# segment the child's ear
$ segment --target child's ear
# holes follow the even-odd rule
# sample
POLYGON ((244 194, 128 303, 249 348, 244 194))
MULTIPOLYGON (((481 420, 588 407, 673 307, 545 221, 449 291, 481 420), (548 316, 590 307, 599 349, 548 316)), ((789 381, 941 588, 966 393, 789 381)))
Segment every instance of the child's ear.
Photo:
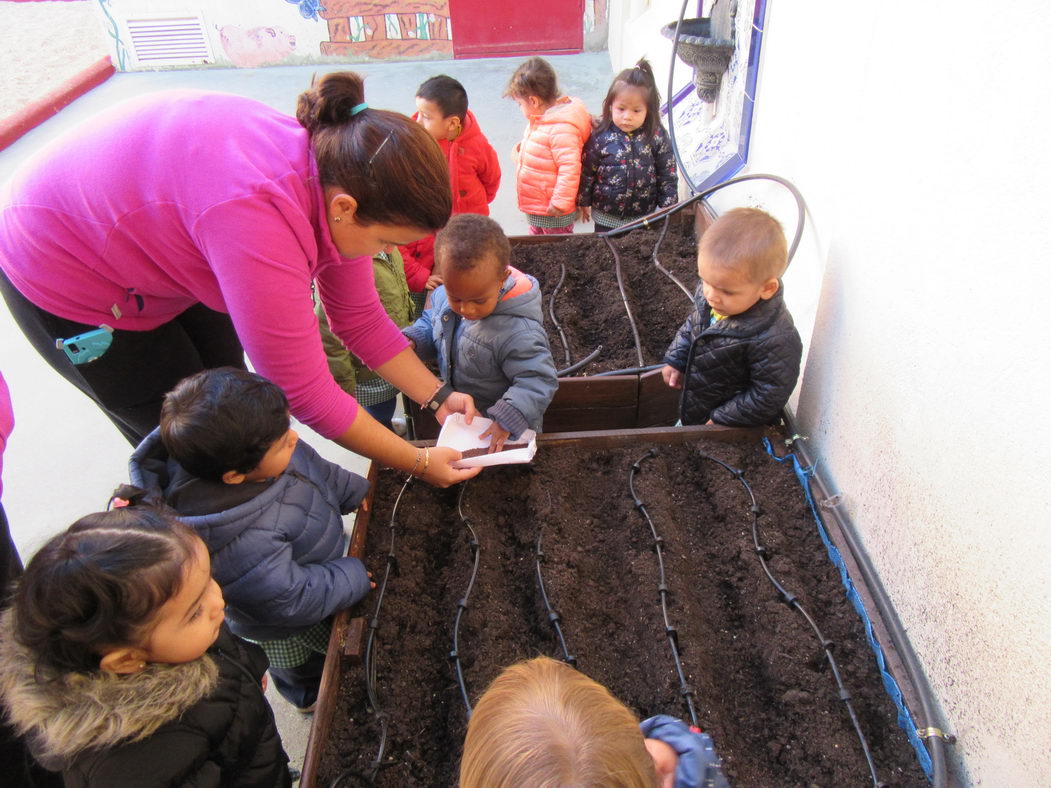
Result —
POLYGON ((142 671, 147 665, 147 654, 143 649, 136 647, 119 647, 105 652, 100 660, 100 668, 107 672, 120 675, 131 675, 142 671))
POLYGON ((766 281, 760 290, 760 298, 764 300, 768 300, 774 296, 778 291, 780 284, 779 280, 776 278, 771 278, 766 281))
POLYGON ((462 132, 462 123, 459 117, 455 115, 446 118, 446 136, 451 140, 455 139, 462 132))
POLYGON ((247 478, 246 474, 234 470, 230 470, 223 473, 222 478, 223 483, 231 485, 243 483, 247 478))
POLYGON ((530 95, 527 100, 529 105, 534 111, 538 111, 541 106, 541 101, 539 97, 534 95, 530 95))

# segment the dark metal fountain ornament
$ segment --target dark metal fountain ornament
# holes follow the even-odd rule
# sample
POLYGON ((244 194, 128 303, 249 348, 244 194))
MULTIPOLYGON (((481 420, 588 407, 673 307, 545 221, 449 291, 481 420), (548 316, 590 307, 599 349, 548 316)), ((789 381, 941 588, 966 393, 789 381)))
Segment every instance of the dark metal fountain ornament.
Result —
MULTIPOLYGON (((713 29, 723 25, 713 24, 713 20, 719 21, 714 15, 710 18, 683 19, 680 28, 677 53, 681 60, 695 69, 693 81, 699 98, 706 103, 714 103, 718 97, 721 80, 728 67, 735 48, 732 30, 725 31, 728 37, 720 37, 713 29)), ((676 21, 662 27, 661 33, 670 40, 675 41, 676 21)))

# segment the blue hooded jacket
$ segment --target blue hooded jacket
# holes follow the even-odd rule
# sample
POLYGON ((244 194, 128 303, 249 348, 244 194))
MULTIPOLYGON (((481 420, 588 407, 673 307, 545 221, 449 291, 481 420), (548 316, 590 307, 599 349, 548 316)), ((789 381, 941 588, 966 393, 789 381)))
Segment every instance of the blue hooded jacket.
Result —
POLYGON ((426 361, 437 357, 441 377, 456 389, 472 396, 478 409, 511 433, 511 439, 516 440, 525 429, 541 430, 542 418, 558 387, 556 372, 543 322, 541 291, 535 278, 512 268, 500 292, 500 298, 492 314, 479 320, 463 320, 449 307, 444 285, 434 289, 431 307, 413 324, 402 332, 415 343, 417 355, 426 361))
POLYGON ((690 728, 686 723, 668 715, 657 715, 643 721, 640 725, 644 737, 659 740, 671 746, 679 756, 674 779, 674 788, 731 788, 722 770, 722 763, 714 748, 714 743, 709 735, 690 728))
POLYGON ((221 587, 227 603, 227 620, 233 633, 252 640, 272 640, 289 638, 362 599, 370 591, 370 580, 360 559, 344 556, 344 533, 341 515, 356 509, 370 487, 364 478, 324 459, 300 439, 286 470, 269 484, 244 482, 259 485, 259 493, 245 501, 243 485, 227 485, 193 477, 168 455, 157 429, 147 436, 132 455, 129 466, 132 483, 180 509, 180 499, 213 497, 217 511, 210 514, 180 514, 180 519, 195 530, 207 546, 211 556, 213 576, 221 587), (242 500, 227 508, 223 504, 232 493, 242 500))

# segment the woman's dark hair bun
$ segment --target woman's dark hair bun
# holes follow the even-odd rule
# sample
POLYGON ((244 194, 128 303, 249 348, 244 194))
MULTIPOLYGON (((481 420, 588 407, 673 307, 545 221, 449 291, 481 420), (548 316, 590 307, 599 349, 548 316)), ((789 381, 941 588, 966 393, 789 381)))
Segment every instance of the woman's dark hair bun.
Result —
POLYGON ((312 135, 319 129, 329 126, 342 126, 352 119, 351 109, 364 102, 364 84, 362 76, 353 72, 343 71, 326 74, 313 82, 310 88, 298 96, 296 116, 301 125, 312 135))

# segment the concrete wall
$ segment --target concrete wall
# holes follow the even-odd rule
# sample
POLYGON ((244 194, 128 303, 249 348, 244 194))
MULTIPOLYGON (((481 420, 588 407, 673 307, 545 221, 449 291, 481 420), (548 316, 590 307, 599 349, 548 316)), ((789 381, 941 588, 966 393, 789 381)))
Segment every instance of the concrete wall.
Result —
MULTIPOLYGON (((996 787, 1051 786, 1051 755, 1046 744, 1051 722, 1051 538, 1048 478, 1051 473, 1051 427, 1044 409, 1051 377, 1046 297, 1051 292, 1047 99, 1043 82, 1051 67, 1044 31, 1051 29, 1051 7, 1030 1, 997 8, 977 3, 869 4, 769 2, 749 171, 775 173, 793 180, 810 202, 809 230, 786 282, 787 297, 811 344, 803 378, 792 405, 823 473, 840 493, 899 611, 944 710, 946 728, 958 735, 963 782, 996 787)), ((771 199, 752 188, 744 202, 771 199)))

